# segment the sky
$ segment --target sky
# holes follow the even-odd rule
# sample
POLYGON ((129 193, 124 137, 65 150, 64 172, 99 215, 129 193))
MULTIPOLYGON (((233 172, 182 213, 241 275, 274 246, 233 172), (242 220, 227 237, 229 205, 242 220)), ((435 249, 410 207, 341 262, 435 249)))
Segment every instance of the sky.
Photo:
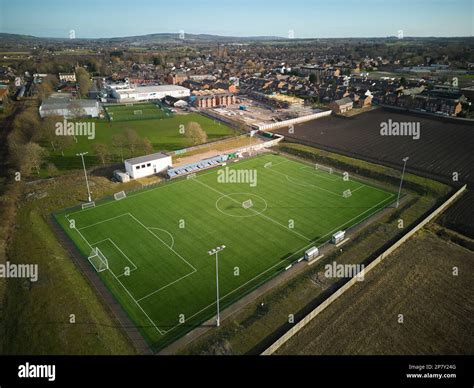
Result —
POLYGON ((473 36, 474 27, 474 0, 265 0, 75 0, 0 0, 0 32, 32 35, 42 37, 69 37, 70 30, 75 30, 75 38, 99 38, 141 35, 153 33, 201 33, 229 36, 273 36, 288 37, 291 30, 294 38, 365 37, 377 37, 396 36, 401 29, 404 36, 473 36))

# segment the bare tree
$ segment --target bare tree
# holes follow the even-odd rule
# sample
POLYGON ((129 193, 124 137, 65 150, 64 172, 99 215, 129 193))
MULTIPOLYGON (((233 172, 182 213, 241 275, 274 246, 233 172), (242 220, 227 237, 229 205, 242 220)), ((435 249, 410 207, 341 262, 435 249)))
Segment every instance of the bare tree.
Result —
POLYGON ((26 109, 16 116, 13 123, 13 128, 18 132, 17 136, 22 137, 22 142, 25 143, 29 142, 35 135, 36 132, 40 129, 41 125, 39 114, 35 108, 31 107, 26 109))
POLYGON ((86 115, 86 112, 84 108, 80 105, 79 100, 73 100, 69 103, 68 108, 70 112, 71 112, 73 117, 82 117, 86 115))
POLYGON ((56 136, 56 142, 57 148, 61 151, 61 155, 64 156, 64 151, 70 147, 75 143, 74 140, 73 136, 65 135, 59 135, 61 136, 56 136))
POLYGON ((196 145, 201 144, 207 142, 207 134, 202 128, 200 124, 196 122, 190 122, 186 125, 185 132, 185 136, 190 140, 192 145, 196 145))
POLYGON ((40 167, 43 159, 47 153, 42 147, 35 143, 29 142, 21 147, 20 166, 20 170, 22 174, 29 175, 33 169, 36 169, 37 174, 39 174, 40 167))
POLYGON ((126 145, 130 151, 130 155, 133 156, 135 153, 138 147, 139 147, 143 144, 141 139, 135 130, 131 129, 126 129, 123 133, 123 135, 125 139, 126 145))
POLYGON ((46 167, 46 171, 47 171, 49 177, 52 177, 57 175, 58 173, 58 168, 52 163, 48 163, 46 167))
POLYGON ((110 154, 108 146, 106 144, 98 143, 97 143, 92 145, 92 149, 94 154, 99 158, 102 164, 103 165, 104 165, 108 162, 110 158, 110 154))
POLYGON ((143 140, 142 149, 144 154, 150 154, 153 152, 153 148, 152 144, 148 138, 146 138, 143 140))
POLYGON ((122 163, 124 161, 124 157, 123 152, 125 147, 127 143, 127 141, 125 137, 122 133, 119 133, 112 136, 112 140, 111 142, 112 146, 116 151, 116 152, 120 154, 122 163))
POLYGON ((56 151, 56 142, 57 138, 56 131, 56 127, 57 123, 62 123, 63 119, 61 116, 46 116, 42 121, 39 130, 35 135, 33 139, 36 141, 40 141, 52 146, 53 151, 56 151))

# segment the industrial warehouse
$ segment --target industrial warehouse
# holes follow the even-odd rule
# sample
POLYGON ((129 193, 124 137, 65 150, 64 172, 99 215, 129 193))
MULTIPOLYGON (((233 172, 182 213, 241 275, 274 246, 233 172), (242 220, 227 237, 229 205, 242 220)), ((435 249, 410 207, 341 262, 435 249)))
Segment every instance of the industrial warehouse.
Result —
POLYGON ((124 83, 115 85, 113 84, 108 85, 108 89, 111 96, 119 103, 136 102, 154 100, 160 100, 168 96, 176 98, 186 98, 190 96, 190 90, 184 87, 177 85, 164 85, 142 86, 134 86, 126 82, 124 83))

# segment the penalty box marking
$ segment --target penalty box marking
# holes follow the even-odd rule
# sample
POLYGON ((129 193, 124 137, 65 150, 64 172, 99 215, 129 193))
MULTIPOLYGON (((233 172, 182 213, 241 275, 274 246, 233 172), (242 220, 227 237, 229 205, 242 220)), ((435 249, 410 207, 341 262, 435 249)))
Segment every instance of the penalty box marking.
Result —
MULTIPOLYGON (((120 217, 127 215, 133 219, 137 223, 148 231, 151 235, 157 239, 165 246, 169 249, 178 257, 183 261, 191 268, 191 272, 188 273, 159 288, 152 291, 142 297, 137 299, 138 302, 147 298, 189 276, 198 271, 197 269, 181 255, 173 249, 174 243, 174 238, 171 233, 167 232, 171 236, 173 245, 171 246, 167 244, 155 233, 150 228, 145 226, 141 221, 132 214, 128 212, 121 215, 110 218, 106 220, 101 221, 88 226, 80 228, 82 230, 89 227, 104 223, 110 221, 115 220, 120 217)), ((156 229, 165 230, 159 228, 154 228, 152 229, 156 229)))
MULTIPOLYGON (((300 180, 289 175, 275 170, 272 171, 276 173, 286 177, 287 180, 291 183, 303 186, 304 187, 314 187, 328 192, 337 196, 342 197, 342 195, 320 187, 313 184, 304 182, 300 182, 300 180), (292 179, 299 182, 290 181, 292 179)), ((377 187, 365 185, 364 183, 357 181, 361 186, 357 187, 356 189, 352 190, 352 194, 362 188, 366 187, 386 193, 388 193, 387 191, 377 188, 377 187)), ((327 177, 321 176, 323 175, 314 174, 314 170, 311 175, 329 180, 333 182, 340 180, 337 178, 331 179, 327 177)), ((311 167, 307 166, 304 166, 300 169, 309 169, 312 171, 311 167)), ((353 179, 352 182, 356 182, 353 179)), ((278 163, 277 165, 282 163, 278 163)), ((321 170, 323 172, 328 173, 321 170)), ((271 169, 272 168, 266 168, 271 169)))
MULTIPOLYGON (((162 335, 166 334, 167 331, 160 330, 154 321, 153 321, 140 304, 140 302, 147 298, 156 294, 160 291, 170 286, 175 284, 189 276, 197 272, 197 269, 185 259, 177 252, 154 233, 151 229, 147 227, 132 214, 130 213, 124 213, 124 214, 117 216, 80 228, 74 228, 82 238, 89 246, 92 250, 93 245, 88 241, 80 231, 80 230, 103 223, 109 221, 114 220, 125 215, 129 216, 140 225, 144 228, 177 256, 181 259, 192 268, 192 271, 185 275, 153 291, 138 299, 136 299, 129 289, 122 283, 117 275, 109 268, 108 270, 124 289, 133 301, 138 305, 140 309, 150 321, 158 332, 162 335)), ((103 240, 97 243, 103 242, 103 240)))
POLYGON ((328 180, 332 182, 335 182, 340 180, 340 178, 337 173, 333 169, 333 174, 331 174, 325 170, 317 169, 313 166, 314 167, 306 166, 306 165, 299 168, 302 170, 309 170, 310 174, 311 175, 320 178, 328 180), (319 172, 326 174, 333 175, 335 175, 331 178, 322 174, 318 174, 320 173, 319 172))
MULTIPOLYGON (((130 292, 127 288, 113 272, 109 268, 109 271, 112 275, 122 287, 132 300, 139 308, 152 325, 159 334, 163 336, 164 332, 158 328, 154 321, 153 321, 143 308, 130 292)), ((92 245, 89 242, 77 228, 74 228, 76 231, 91 249, 93 249, 92 245)), ((67 215, 65 219, 68 219, 67 215)))
MULTIPOLYGON (((111 238, 107 238, 97 242, 91 243, 91 245, 95 247, 107 241, 110 241, 115 247, 125 258, 127 260, 132 264, 134 268, 129 270, 132 272, 136 270, 138 268, 134 262, 123 252, 111 238)), ((123 274, 117 275, 115 276, 120 277, 125 276, 124 272, 123 274)), ((109 258, 106 259, 109 260, 109 258)), ((110 270, 110 265, 109 268, 110 270)))
MULTIPOLYGON (((314 172, 319 170, 317 170, 309 166, 304 166, 300 168, 303 169, 307 169, 311 171, 313 175, 319 177, 332 181, 339 181, 340 179, 336 177, 332 179, 329 178, 322 175, 314 174, 314 172)), ((360 189, 360 188, 367 187, 371 189, 383 192, 387 192, 375 186, 373 186, 365 185, 365 184, 356 179, 354 180, 351 179, 351 182, 357 182, 361 184, 361 186, 351 192, 354 192, 360 189)), ((327 171, 321 170, 318 171, 331 175, 327 171)), ((334 169, 334 174, 332 175, 341 175, 343 174, 338 174, 334 169)))
POLYGON ((297 184, 306 187, 310 186, 315 188, 326 192, 341 198, 342 194, 336 193, 330 190, 328 190, 313 184, 305 182, 291 182, 290 178, 296 181, 299 181, 299 179, 293 177, 286 174, 269 168, 267 170, 277 174, 283 176, 291 183, 297 184))

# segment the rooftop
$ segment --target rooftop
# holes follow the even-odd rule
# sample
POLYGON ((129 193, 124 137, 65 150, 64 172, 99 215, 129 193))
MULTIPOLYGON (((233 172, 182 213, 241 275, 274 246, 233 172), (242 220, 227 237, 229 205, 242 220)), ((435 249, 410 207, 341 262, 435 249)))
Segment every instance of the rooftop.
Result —
POLYGON ((98 103, 94 100, 71 99, 65 98, 48 98, 42 102, 40 109, 43 110, 47 110, 68 109, 76 107, 83 108, 93 108, 98 106, 98 103))
POLYGON ((168 154, 161 152, 160 152, 152 154, 138 157, 127 159, 125 161, 132 165, 149 162, 155 160, 161 159, 169 157, 169 155, 168 154))
POLYGON ((353 102, 350 97, 345 97, 343 98, 335 101, 333 102, 340 106, 341 105, 349 104, 353 102))

